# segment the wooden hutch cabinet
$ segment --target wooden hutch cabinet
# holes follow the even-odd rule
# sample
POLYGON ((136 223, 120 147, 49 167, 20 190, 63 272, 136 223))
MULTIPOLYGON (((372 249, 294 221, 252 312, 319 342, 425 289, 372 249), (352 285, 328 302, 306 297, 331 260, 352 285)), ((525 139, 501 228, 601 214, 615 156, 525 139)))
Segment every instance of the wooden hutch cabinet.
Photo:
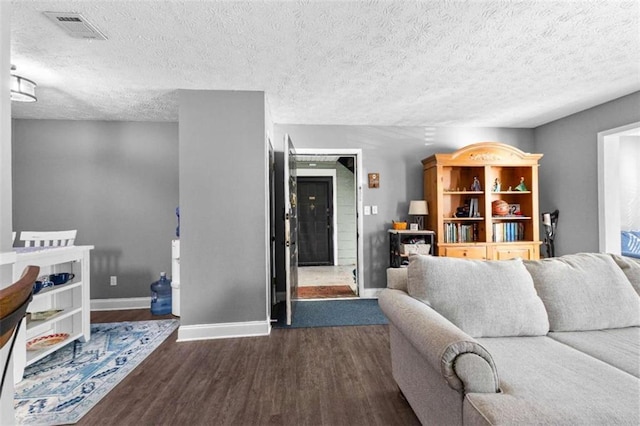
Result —
POLYGON ((428 203, 427 229, 436 231, 436 255, 476 259, 503 260, 518 257, 525 259, 540 259, 538 188, 538 166, 542 154, 530 154, 508 145, 495 142, 484 142, 467 146, 452 153, 435 154, 423 160, 424 196, 428 203))

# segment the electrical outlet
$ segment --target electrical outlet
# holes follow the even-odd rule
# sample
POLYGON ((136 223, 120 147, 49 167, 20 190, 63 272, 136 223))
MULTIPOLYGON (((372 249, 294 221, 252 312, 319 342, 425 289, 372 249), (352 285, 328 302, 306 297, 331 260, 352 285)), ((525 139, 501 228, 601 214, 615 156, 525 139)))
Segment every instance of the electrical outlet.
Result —
POLYGON ((117 276, 110 276, 110 285, 112 286, 116 286, 117 284, 117 276))
POLYGON ((365 205, 364 208, 364 215, 370 215, 371 213, 371 207, 367 205, 365 205))
POLYGON ((378 206, 376 205, 372 205, 374 206, 371 206, 372 213, 373 215, 377 215, 378 213, 378 206))

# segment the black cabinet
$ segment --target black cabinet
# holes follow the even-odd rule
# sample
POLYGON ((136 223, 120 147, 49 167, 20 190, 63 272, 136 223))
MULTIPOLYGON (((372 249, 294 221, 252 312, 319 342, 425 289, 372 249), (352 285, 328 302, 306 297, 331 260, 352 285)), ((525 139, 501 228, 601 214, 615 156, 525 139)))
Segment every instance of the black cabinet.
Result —
POLYGON ((398 230, 388 229, 390 245, 390 266, 394 268, 402 267, 407 265, 409 255, 414 253, 435 255, 435 232, 428 230, 398 230))

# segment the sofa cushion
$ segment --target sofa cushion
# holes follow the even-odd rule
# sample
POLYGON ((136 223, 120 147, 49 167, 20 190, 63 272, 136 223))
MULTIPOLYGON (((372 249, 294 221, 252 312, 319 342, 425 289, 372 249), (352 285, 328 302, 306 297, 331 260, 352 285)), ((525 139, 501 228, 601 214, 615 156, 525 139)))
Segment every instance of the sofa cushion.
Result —
MULTIPOLYGON (((477 340, 492 354, 500 375, 500 386, 502 393, 495 394, 479 393, 467 394, 463 411, 471 409, 481 414, 487 424, 498 425, 530 424, 579 425, 603 425, 640 424, 640 381, 631 375, 548 337, 522 337, 518 338, 485 338, 477 340)), ((464 412, 465 419, 473 417, 464 412)))
POLYGON ((505 336, 522 336, 545 335, 549 328, 547 316, 542 302, 535 291, 531 277, 520 259, 501 261, 482 261, 418 255, 410 256, 407 287, 411 296, 427 304, 472 337, 505 336))
POLYGON ((631 283, 637 293, 640 295, 640 259, 638 259, 612 254, 612 257, 616 263, 621 269, 631 283))
POLYGON ((636 377, 640 378, 640 327, 626 327, 626 328, 586 331, 553 332, 549 333, 549 337, 620 369, 636 377))
POLYGON ((402 291, 407 292, 407 268, 387 268, 387 288, 400 290, 402 291))
POLYGON ((525 261, 525 266, 532 276, 535 287, 547 310, 551 331, 573 331, 628 327, 640 325, 640 297, 634 290, 626 276, 609 255, 593 253, 581 253, 536 261, 525 261))

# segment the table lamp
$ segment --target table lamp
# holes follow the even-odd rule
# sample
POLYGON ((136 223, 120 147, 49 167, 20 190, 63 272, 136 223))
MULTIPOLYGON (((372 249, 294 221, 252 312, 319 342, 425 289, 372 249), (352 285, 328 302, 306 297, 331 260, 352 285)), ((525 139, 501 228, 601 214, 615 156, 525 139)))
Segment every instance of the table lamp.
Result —
POLYGON ((428 211, 427 202, 424 200, 411 200, 410 203, 409 210, 408 214, 412 216, 417 216, 416 221, 419 230, 424 230, 424 217, 422 216, 428 215, 428 211))

